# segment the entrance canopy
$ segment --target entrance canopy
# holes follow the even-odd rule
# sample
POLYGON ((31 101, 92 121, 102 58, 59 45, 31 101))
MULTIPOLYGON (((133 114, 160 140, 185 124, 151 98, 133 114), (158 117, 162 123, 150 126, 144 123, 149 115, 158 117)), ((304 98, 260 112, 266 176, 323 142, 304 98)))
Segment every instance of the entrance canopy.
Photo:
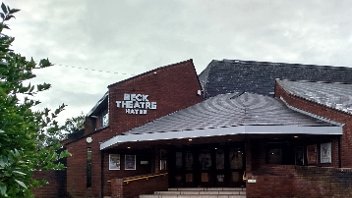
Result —
POLYGON ((278 99, 263 95, 247 93, 240 93, 222 94, 208 99, 202 102, 187 108, 163 117, 114 137, 104 142, 100 145, 100 149, 102 150, 114 147, 122 143, 132 142, 153 141, 194 138, 211 137, 234 135, 267 135, 271 134, 284 135, 295 134, 316 135, 342 135, 342 126, 335 123, 325 121, 316 117, 309 116, 291 109, 278 99))

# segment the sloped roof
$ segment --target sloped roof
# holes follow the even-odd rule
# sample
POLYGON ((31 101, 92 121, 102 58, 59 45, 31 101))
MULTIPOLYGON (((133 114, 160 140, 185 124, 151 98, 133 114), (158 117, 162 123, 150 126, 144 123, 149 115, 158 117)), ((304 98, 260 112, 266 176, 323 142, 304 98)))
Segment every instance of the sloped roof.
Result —
POLYGON ((297 112, 290 109, 278 99, 263 95, 247 93, 233 93, 231 94, 221 94, 210 98, 193 106, 155 120, 142 126, 133 129, 110 139, 102 144, 100 148, 104 149, 120 143, 126 142, 156 140, 177 139, 196 137, 206 137, 230 135, 245 134, 314 134, 337 135, 343 134, 340 126, 337 126, 297 112))
POLYGON ((273 95, 274 92, 275 78, 294 80, 325 81, 352 83, 352 68, 345 67, 325 66, 310 65, 294 64, 280 63, 232 60, 221 60, 223 61, 213 60, 199 76, 200 81, 201 83, 206 97, 210 97, 219 94, 234 92, 248 92, 266 95, 273 95))
POLYGON ((319 82, 301 81, 277 80, 277 81, 282 88, 288 92, 294 95, 316 103, 338 110, 342 111, 349 114, 352 114, 352 84, 340 83, 319 82))

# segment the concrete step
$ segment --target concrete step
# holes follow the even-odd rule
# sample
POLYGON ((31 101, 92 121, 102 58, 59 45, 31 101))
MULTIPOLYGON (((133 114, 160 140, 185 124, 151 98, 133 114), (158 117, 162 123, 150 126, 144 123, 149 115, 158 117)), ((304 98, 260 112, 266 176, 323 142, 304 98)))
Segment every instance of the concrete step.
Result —
POLYGON ((246 198, 246 189, 244 188, 169 188, 168 191, 157 191, 152 195, 140 195, 139 198, 246 198))
POLYGON ((157 195, 153 194, 155 195, 140 195, 139 198, 246 198, 246 195, 157 195))
POLYGON ((246 188, 237 188, 225 187, 221 187, 217 188, 219 187, 202 188, 194 187, 196 188, 168 188, 168 191, 246 191, 246 188))
POLYGON ((222 191, 212 190, 206 191, 186 190, 188 191, 157 191, 153 194, 164 195, 244 195, 247 193, 244 191, 230 191, 226 190, 222 191))

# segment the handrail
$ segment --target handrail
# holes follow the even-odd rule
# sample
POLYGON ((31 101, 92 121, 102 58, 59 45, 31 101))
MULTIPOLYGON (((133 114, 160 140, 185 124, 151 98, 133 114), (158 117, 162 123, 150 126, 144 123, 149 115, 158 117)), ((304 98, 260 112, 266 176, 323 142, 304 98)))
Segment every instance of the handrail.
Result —
POLYGON ((141 175, 128 177, 123 178, 123 183, 124 183, 128 184, 129 182, 141 180, 147 180, 151 178, 162 176, 168 175, 168 173, 166 172, 162 173, 152 174, 145 175, 141 175))

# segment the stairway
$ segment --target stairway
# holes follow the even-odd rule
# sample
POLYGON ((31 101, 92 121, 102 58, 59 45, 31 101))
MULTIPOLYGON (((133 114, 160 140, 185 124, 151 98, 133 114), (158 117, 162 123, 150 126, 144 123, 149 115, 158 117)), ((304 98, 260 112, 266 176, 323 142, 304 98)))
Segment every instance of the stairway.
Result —
POLYGON ((168 191, 157 191, 153 193, 155 194, 149 195, 140 195, 139 198, 202 198, 246 198, 246 189, 244 188, 169 188, 168 191))

